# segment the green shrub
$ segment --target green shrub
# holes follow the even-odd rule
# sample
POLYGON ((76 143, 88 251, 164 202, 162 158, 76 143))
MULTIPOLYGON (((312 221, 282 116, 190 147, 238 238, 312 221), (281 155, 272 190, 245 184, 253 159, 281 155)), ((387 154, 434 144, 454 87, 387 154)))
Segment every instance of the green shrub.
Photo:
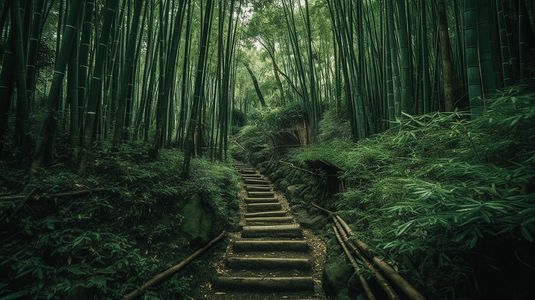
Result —
MULTIPOLYGON (((122 145, 117 153, 106 149, 92 152, 87 177, 80 177, 70 172, 65 164, 60 163, 37 173, 29 188, 36 188, 36 193, 9 223, 3 223, 0 257, 0 298, 13 299, 20 297, 31 299, 84 299, 84 294, 101 299, 117 299, 141 285, 153 276, 180 262, 196 250, 180 233, 179 228, 184 217, 179 214, 180 209, 192 195, 199 195, 204 205, 215 213, 215 230, 219 231, 230 226, 230 219, 238 214, 236 193, 238 189, 238 179, 235 171, 227 162, 213 163, 203 159, 192 159, 191 180, 185 181, 180 177, 184 154, 174 149, 161 149, 159 159, 151 160, 146 156, 148 145, 140 143, 122 145), (88 188, 104 188, 107 190, 77 197, 57 197, 53 194, 88 188)), ((178 274, 156 288, 150 290, 142 297, 149 299, 189 298, 197 282, 183 274, 178 274)), ((23 186, 14 182, 24 182, 25 172, 19 172, 17 164, 9 164, 6 173, 14 177, 9 181, 3 181, 1 187, 10 194, 21 194, 23 186)), ((10 214, 20 201, 1 201, 0 206, 0 218, 10 214)))

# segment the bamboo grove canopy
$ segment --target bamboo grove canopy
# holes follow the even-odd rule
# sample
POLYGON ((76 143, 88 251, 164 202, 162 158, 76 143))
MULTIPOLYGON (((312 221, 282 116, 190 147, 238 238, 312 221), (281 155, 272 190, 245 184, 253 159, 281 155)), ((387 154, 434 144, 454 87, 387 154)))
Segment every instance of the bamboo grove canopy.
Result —
POLYGON ((0 4, 0 153, 1 157, 13 154, 36 170, 53 162, 60 145, 66 145, 72 168, 83 174, 91 151, 98 145, 109 144, 115 149, 126 141, 143 140, 151 144, 150 155, 156 156, 161 147, 179 147, 185 150, 184 175, 189 173, 189 159, 196 155, 207 155, 216 159, 225 159, 234 115, 296 103, 306 112, 307 124, 315 137, 322 111, 335 108, 349 119, 353 137, 356 141, 395 126, 396 118, 436 111, 468 110, 474 119, 484 113, 486 100, 502 89, 529 80, 533 69, 535 2, 523 0, 245 0, 34 0, 2 0, 0 4))

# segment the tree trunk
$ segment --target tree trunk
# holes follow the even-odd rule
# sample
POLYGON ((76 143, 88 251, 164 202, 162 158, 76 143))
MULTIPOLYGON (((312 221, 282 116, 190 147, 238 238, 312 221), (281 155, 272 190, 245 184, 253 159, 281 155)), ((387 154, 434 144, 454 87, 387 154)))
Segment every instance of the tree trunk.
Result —
POLYGON ((480 78, 480 71, 478 57, 477 17, 477 4, 476 0, 465 0, 464 3, 465 31, 465 46, 467 66, 467 71, 469 95, 471 118, 473 119, 481 115, 482 111, 482 102, 481 100, 482 94, 480 78))
POLYGON ((87 155, 92 143, 93 134, 99 95, 101 92, 103 83, 102 79, 104 72, 104 65, 106 57, 105 53, 108 53, 108 45, 111 34, 111 28, 115 15, 118 0, 109 0, 107 3, 103 21, 102 31, 99 40, 99 45, 97 51, 96 60, 94 66, 93 73, 89 87, 87 109, 85 117, 85 122, 83 130, 82 146, 82 150, 80 162, 77 173, 81 175, 85 173, 87 161, 87 155))
POLYGON ((438 0, 438 12, 440 41, 443 70, 444 101, 445 105, 445 111, 450 112, 455 110, 453 95, 453 66, 451 58, 451 47, 448 30, 448 26, 444 0, 438 0))
POLYGON ((246 62, 243 63, 250 75, 254 85, 255 89, 256 92, 262 106, 262 107, 266 107, 267 106, 263 97, 262 93, 260 89, 256 78, 254 74, 246 62))
POLYGON ((117 148, 123 139, 125 132, 128 128, 125 128, 126 120, 127 103, 129 100, 129 93, 131 93, 131 86, 133 83, 133 79, 134 59, 140 20, 141 11, 142 7, 145 2, 141 0, 136 0, 135 3, 134 13, 131 24, 125 56, 125 63, 123 73, 121 77, 121 87, 118 99, 118 107, 113 140, 113 147, 117 148))
POLYGON ((23 39, 23 30, 21 18, 21 13, 19 0, 11 0, 10 4, 12 24, 12 28, 14 39, 13 47, 15 56, 15 78, 17 86, 17 111, 18 115, 17 120, 20 124, 21 131, 20 134, 20 144, 22 151, 22 158, 30 158, 30 147, 31 139, 30 134, 29 111, 27 94, 26 71, 26 65, 25 60, 26 54, 24 50, 23 39))
POLYGON ((185 155, 183 169, 183 177, 185 178, 189 177, 191 159, 194 149, 194 135, 195 129, 198 124, 200 106, 202 99, 201 97, 204 86, 203 85, 207 58, 209 47, 209 41, 214 4, 212 0, 207 0, 201 35, 196 77, 195 82, 194 95, 191 113, 191 117, 189 123, 185 141, 185 155))
POLYGON ((52 157, 54 149, 54 138, 57 124, 56 119, 57 110, 59 105, 62 91, 63 81, 73 42, 76 36, 76 29, 79 23, 83 1, 73 1, 69 10, 67 22, 67 26, 65 26, 64 33, 61 39, 61 44, 56 62, 52 84, 47 99, 41 128, 37 139, 33 157, 32 168, 32 172, 35 172, 37 168, 41 166, 45 161, 49 162, 52 157))

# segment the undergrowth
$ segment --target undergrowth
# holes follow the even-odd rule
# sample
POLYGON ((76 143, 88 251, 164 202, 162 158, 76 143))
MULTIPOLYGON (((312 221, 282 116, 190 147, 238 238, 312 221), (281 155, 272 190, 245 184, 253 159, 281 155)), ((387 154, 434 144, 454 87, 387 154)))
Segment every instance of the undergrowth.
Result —
MULTIPOLYGON (((32 181, 14 164, 9 161, 1 162, 5 168, 0 186, 3 190, 2 196, 26 193, 35 188, 35 192, 18 213, 9 221, 10 216, 22 199, 0 201, 0 216, 2 223, 0 261, 0 299, 117 299, 137 288, 151 278, 183 260, 200 246, 192 243, 180 232, 180 226, 186 216, 180 215, 180 208, 194 195, 200 196, 204 209, 213 213, 214 219, 210 234, 213 238, 230 225, 230 219, 236 216, 238 205, 236 197, 237 186, 237 176, 228 163, 209 162, 203 159, 193 159, 191 179, 185 182, 179 177, 184 155, 176 150, 162 149, 158 160, 151 160, 144 154, 148 148, 143 144, 129 144, 121 147, 118 152, 100 150, 93 153, 86 178, 74 175, 62 161, 52 167, 41 170, 32 181), (56 194, 98 188, 104 190, 81 196, 61 196, 56 194)), ((202 276, 195 267, 204 264, 201 260, 144 294, 141 299, 164 299, 189 298, 198 276, 202 276)))
MULTIPOLYGON (((535 229, 535 151, 533 145, 535 138, 535 95, 518 93, 512 90, 496 99, 488 100, 486 113, 472 122, 464 112, 435 113, 419 116, 404 116, 392 130, 355 143, 351 142, 334 112, 328 112, 320 125, 319 143, 312 147, 293 149, 286 155, 256 165, 261 171, 267 173, 279 189, 284 190, 292 184, 297 191, 292 200, 293 205, 304 206, 314 202, 341 215, 349 223, 358 238, 368 243, 376 254, 399 266, 401 273, 433 299, 456 299, 470 295, 484 299, 498 295, 506 289, 507 283, 493 283, 494 278, 510 276, 510 281, 524 282, 534 278, 535 262, 533 258, 535 229), (342 167, 344 171, 338 174, 340 179, 346 182, 345 190, 335 195, 326 192, 333 183, 319 170, 310 169, 309 162, 321 158, 342 167), (275 164, 280 160, 294 164, 281 163, 275 164), (313 173, 301 171, 306 168, 313 173)), ((526 294, 516 289, 517 299, 527 299, 534 294, 526 294)))

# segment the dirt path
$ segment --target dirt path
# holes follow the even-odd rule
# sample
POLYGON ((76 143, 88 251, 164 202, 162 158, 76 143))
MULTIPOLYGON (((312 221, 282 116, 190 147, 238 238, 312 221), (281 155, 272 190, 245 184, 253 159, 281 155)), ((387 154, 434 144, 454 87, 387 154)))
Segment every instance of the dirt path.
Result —
POLYGON ((325 299, 321 281, 326 253, 326 247, 322 240, 315 236, 311 230, 302 228, 292 215, 289 205, 283 193, 274 191, 270 181, 256 171, 240 164, 234 166, 242 175, 243 190, 237 195, 241 198, 239 232, 229 233, 229 242, 225 252, 216 253, 209 264, 215 270, 216 278, 210 282, 202 284, 195 299, 325 299))

